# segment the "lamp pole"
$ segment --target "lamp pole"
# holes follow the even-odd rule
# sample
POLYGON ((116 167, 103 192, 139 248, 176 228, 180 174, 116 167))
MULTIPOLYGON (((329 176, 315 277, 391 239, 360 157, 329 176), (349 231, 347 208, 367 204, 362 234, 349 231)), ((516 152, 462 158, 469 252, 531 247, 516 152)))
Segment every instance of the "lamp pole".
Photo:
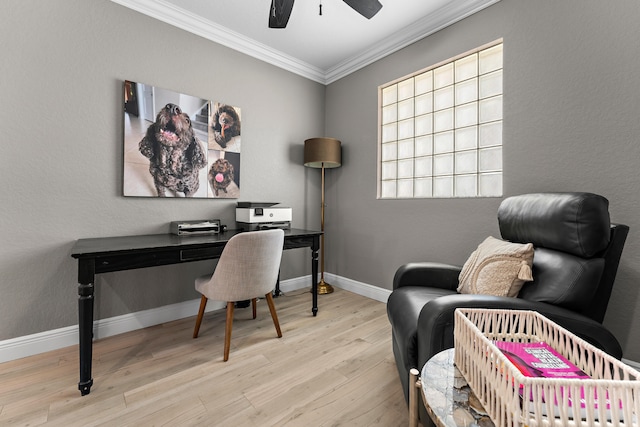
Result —
POLYGON ((322 233, 321 238, 321 256, 320 260, 321 272, 320 282, 318 284, 318 294, 325 294, 332 293, 334 290, 332 286, 324 281, 324 254, 325 246, 324 237, 325 200, 325 169, 324 162, 322 162, 321 173, 321 229, 322 233))

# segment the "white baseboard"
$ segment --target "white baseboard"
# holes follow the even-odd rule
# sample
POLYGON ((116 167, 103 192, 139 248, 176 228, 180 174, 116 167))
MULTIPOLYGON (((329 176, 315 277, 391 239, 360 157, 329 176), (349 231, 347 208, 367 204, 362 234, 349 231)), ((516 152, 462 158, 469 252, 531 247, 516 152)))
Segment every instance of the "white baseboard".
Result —
POLYGON ((339 276, 329 273, 325 273, 326 282, 334 286, 375 300, 386 303, 391 292, 390 290, 385 289, 339 276))
MULTIPOLYGON (((94 338, 99 339, 192 316, 198 312, 200 299, 196 299, 138 312, 94 321, 94 338)), ((0 363, 18 359, 78 344, 78 325, 67 327, 16 338, 0 341, 0 363)), ((326 281, 336 287, 385 303, 392 291, 367 284, 325 272, 326 281)), ((311 279, 310 275, 281 281, 280 288, 282 292, 289 292, 308 287, 311 279)), ((207 312, 224 308, 223 302, 211 301, 207 307, 207 312)), ((640 363, 622 358, 623 362, 636 369, 640 370, 640 363)))
POLYGON ((6 340, 0 342, 0 363, 50 351, 78 344, 78 325, 67 327, 6 340))
MULTIPOLYGON (((196 315, 199 309, 200 299, 196 299, 179 303, 94 321, 94 339, 99 339, 196 315)), ((78 325, 57 329, 11 339, 0 341, 0 363, 18 359, 78 344, 78 325)), ((289 292, 309 286, 312 279, 308 276, 281 281, 280 288, 282 292, 289 292)), ((224 308, 224 303, 212 300, 207 306, 207 312, 224 308)))

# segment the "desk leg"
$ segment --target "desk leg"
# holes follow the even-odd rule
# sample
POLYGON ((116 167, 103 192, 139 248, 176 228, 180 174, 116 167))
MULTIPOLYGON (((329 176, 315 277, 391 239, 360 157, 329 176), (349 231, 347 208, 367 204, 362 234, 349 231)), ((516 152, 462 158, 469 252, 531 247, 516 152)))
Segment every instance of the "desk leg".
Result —
POLYGON ((95 259, 79 259, 78 283, 78 293, 79 297, 78 302, 79 328, 79 352, 80 380, 78 384, 78 388, 83 396, 89 394, 93 382, 91 374, 92 366, 93 315, 94 303, 95 259))
POLYGON ((315 236, 313 239, 312 248, 311 246, 312 254, 312 310, 313 316, 317 316, 318 306, 318 301, 317 303, 318 295, 318 261, 319 237, 315 236))

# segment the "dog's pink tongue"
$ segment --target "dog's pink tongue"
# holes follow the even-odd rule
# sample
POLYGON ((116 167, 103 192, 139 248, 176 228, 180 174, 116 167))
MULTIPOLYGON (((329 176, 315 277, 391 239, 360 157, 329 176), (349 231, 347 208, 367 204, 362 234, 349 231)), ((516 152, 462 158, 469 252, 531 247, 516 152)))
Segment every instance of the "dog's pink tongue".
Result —
POLYGON ((161 131, 163 137, 168 140, 175 141, 178 139, 177 135, 174 133, 170 131, 164 130, 161 131))
POLYGON ((220 183, 221 182, 224 180, 224 177, 222 173, 217 173, 215 176, 215 180, 220 183))

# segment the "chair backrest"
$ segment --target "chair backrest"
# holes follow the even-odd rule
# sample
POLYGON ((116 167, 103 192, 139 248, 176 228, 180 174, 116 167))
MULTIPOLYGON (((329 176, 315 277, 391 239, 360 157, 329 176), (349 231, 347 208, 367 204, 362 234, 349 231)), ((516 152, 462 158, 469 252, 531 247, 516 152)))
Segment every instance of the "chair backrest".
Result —
POLYGON ((263 296, 273 290, 277 282, 284 243, 284 231, 280 229, 272 229, 239 233, 231 238, 225 247, 218 262, 211 280, 211 293, 210 298, 222 301, 241 301, 263 296))
POLYGON ((517 297, 528 300, 544 302, 564 307, 580 313, 599 322, 603 321, 615 278, 620 258, 629 228, 625 225, 610 223, 607 198, 591 193, 539 193, 509 197, 502 202, 498 211, 500 232, 503 239, 520 243, 533 243, 535 249, 533 264, 533 281, 525 284, 517 297))

